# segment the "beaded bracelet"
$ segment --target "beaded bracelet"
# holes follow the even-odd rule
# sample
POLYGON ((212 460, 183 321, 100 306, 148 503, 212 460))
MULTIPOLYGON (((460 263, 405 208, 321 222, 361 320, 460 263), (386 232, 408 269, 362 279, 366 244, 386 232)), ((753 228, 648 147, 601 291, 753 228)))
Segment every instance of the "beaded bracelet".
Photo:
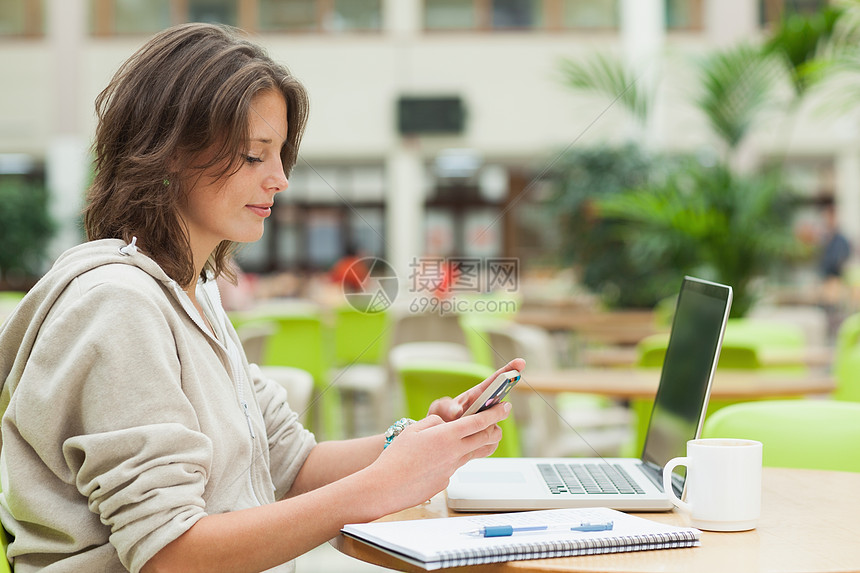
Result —
POLYGON ((404 417, 393 423, 385 432, 385 444, 383 449, 387 448, 393 440, 396 437, 407 427, 415 422, 415 420, 404 417))

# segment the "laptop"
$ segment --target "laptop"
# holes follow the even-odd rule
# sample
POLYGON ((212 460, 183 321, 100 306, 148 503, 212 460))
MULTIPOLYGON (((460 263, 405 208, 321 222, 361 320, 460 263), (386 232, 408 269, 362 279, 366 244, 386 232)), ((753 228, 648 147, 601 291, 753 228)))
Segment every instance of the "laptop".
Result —
MULTIPOLYGON (((606 507, 626 511, 664 511, 673 507, 662 487, 662 469, 671 458, 686 455, 686 442, 700 435, 732 299, 732 287, 690 277, 684 277, 677 301, 665 358, 642 453, 640 458, 486 458, 471 460, 454 473, 447 489, 448 507, 457 511, 509 511, 577 507, 606 507)), ((673 486, 678 496, 682 495, 685 475, 680 468, 673 476, 673 486)))

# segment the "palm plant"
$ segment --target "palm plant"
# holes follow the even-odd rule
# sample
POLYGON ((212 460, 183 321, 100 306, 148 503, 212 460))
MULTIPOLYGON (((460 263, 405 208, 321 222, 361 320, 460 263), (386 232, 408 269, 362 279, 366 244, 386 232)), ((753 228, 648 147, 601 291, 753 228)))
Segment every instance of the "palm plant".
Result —
MULTIPOLYGON (((571 237, 565 242, 579 254, 571 259, 583 266, 583 282, 591 288, 622 284, 628 292, 641 288, 644 292, 634 296, 639 302, 659 300, 661 289, 654 283, 674 284, 666 279, 670 274, 693 273, 731 284, 735 290, 734 316, 743 316, 754 302, 752 281, 790 258, 800 249, 791 232, 792 194, 785 189, 777 172, 755 175, 741 175, 732 170, 733 159, 745 138, 751 133, 763 111, 777 101, 776 94, 781 80, 791 79, 795 102, 810 84, 799 71, 810 58, 809 38, 785 31, 781 36, 785 44, 792 38, 795 42, 787 47, 775 40, 763 48, 742 44, 717 52, 699 62, 699 93, 694 101, 713 133, 725 145, 725 157, 710 167, 691 159, 677 161, 664 177, 655 176, 655 171, 643 165, 637 182, 617 178, 609 189, 594 184, 592 176, 573 168, 566 172, 552 207, 563 214, 571 237), (584 178, 577 184, 571 179, 584 178)), ((566 60, 562 66, 568 87, 617 100, 639 124, 645 125, 653 106, 653 95, 637 83, 635 75, 616 60, 598 55, 581 64, 566 60)), ((572 152, 581 158, 584 152, 572 152)))
POLYGON ((655 97, 653 87, 650 88, 642 83, 637 75, 618 59, 602 53, 596 53, 582 62, 563 58, 560 65, 563 83, 576 90, 590 93, 620 104, 640 126, 645 126, 652 110, 655 97))
POLYGON ((691 159, 663 181, 603 198, 596 205, 604 219, 625 222, 615 228, 621 233, 620 239, 631 246, 631 251, 641 260, 674 261, 679 271, 719 280, 733 286, 735 293, 732 316, 744 316, 755 300, 751 284, 752 280, 798 252, 798 245, 787 223, 793 206, 792 195, 781 186, 778 174, 738 175, 722 163, 709 167, 691 159))
POLYGON ((827 96, 821 99, 825 102, 820 109, 844 121, 846 117, 857 112, 857 103, 860 99, 860 2, 848 2, 841 5, 833 17, 833 22, 827 21, 827 34, 821 38, 814 53, 809 56, 798 68, 798 74, 809 87, 817 87, 827 96))
POLYGON ((625 193, 628 189, 646 187, 665 167, 660 156, 646 153, 632 143, 622 146, 568 151, 554 166, 554 194, 550 204, 553 215, 559 216, 563 262, 577 268, 581 283, 595 293, 599 294, 606 305, 613 307, 653 307, 657 302, 671 294, 678 261, 662 259, 670 251, 664 250, 654 256, 644 256, 636 251, 637 241, 629 241, 620 228, 628 225, 624 221, 601 216, 597 207, 599 199, 625 193))
POLYGON ((743 44, 712 54, 700 64, 701 92, 695 103, 707 120, 712 130, 726 145, 730 152, 736 150, 742 141, 750 132, 761 113, 772 101, 780 70, 775 59, 752 46, 743 44))
POLYGON ((834 46, 832 41, 838 35, 845 41, 840 43, 844 46, 856 46, 857 35, 850 31, 851 27, 849 20, 856 20, 860 7, 856 3, 843 6, 829 6, 813 14, 790 13, 782 19, 763 47, 763 53, 779 56, 789 73, 796 97, 799 98, 806 94, 812 85, 821 77, 819 65, 823 56, 834 46), (849 24, 847 29, 844 24, 849 24))

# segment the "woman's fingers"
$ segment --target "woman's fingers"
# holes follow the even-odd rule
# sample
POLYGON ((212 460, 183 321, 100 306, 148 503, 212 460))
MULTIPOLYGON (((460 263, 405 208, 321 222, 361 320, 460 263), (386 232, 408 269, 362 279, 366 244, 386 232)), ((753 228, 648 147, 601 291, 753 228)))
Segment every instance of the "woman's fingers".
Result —
POLYGON ((433 402, 428 410, 428 415, 438 415, 442 420, 449 421, 459 418, 464 410, 464 407, 460 404, 458 400, 448 397, 444 397, 438 399, 433 402))
POLYGON ((431 415, 409 426, 393 441, 376 462, 386 475, 394 475, 405 483, 410 483, 412 487, 398 489, 403 498, 399 501, 404 507, 428 499, 445 488, 454 471, 471 459, 488 456, 495 451, 502 436, 498 423, 509 415, 511 408, 510 403, 504 402, 476 414, 448 422, 435 415, 431 415))
POLYGON ((500 375, 511 370, 515 370, 522 372, 525 367, 525 360, 521 358, 516 358, 495 372, 481 383, 471 388, 457 397, 454 401, 461 407, 460 414, 467 409, 495 379, 500 375))
POLYGON ((470 435, 490 426, 498 423, 508 417, 513 407, 508 401, 503 401, 488 409, 469 416, 459 418, 450 424, 459 429, 461 438, 470 435))
POLYGON ((419 431, 428 428, 439 425, 444 423, 443 419, 437 415, 431 414, 424 418, 415 422, 415 423, 410 425, 415 431, 419 431))

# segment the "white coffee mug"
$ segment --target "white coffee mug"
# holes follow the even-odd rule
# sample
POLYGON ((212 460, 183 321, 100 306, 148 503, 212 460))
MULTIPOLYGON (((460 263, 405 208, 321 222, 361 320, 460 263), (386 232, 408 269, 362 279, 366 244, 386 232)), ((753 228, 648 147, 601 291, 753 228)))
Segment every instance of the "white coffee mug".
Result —
POLYGON ((715 531, 743 531, 755 528, 760 513, 761 497, 762 443, 754 440, 713 438, 687 441, 687 456, 671 459, 663 469, 664 488, 675 506, 690 513, 692 525, 700 529, 715 531), (680 465, 686 466, 685 501, 678 498, 671 486, 672 469, 680 465))

